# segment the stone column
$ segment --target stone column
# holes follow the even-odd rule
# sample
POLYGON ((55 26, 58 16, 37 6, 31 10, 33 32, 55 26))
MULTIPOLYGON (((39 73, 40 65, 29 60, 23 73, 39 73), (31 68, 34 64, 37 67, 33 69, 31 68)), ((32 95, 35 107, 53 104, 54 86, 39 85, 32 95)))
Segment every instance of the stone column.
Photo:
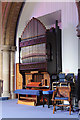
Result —
POLYGON ((15 96, 13 92, 15 88, 15 55, 16 47, 14 46, 11 47, 10 58, 10 98, 13 99, 15 98, 15 96))
POLYGON ((2 2, 0 2, 0 79, 2 79, 2 53, 1 49, 2 45, 1 46, 2 42, 2 2))
MULTIPOLYGON (((2 56, 1 45, 0 46, 0 80, 2 81, 3 80, 2 75, 2 56)), ((2 83, 0 81, 0 98, 2 95, 2 84, 1 86, 2 83)))
POLYGON ((10 46, 8 45, 3 45, 2 47, 2 51, 3 63, 3 67, 2 65, 3 69, 3 90, 2 97, 10 97, 9 88, 9 79, 10 81, 9 76, 9 72, 10 68, 9 70, 10 66, 10 63, 9 65, 10 61, 10 46))
POLYGON ((0 46, 0 78, 2 81, 2 56, 1 45, 0 46))

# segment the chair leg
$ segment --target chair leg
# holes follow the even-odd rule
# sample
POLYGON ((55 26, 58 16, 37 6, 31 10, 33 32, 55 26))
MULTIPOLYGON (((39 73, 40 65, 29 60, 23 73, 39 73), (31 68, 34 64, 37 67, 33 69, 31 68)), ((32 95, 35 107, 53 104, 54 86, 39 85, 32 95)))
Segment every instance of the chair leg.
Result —
POLYGON ((71 106, 72 112, 74 112, 72 104, 71 106))
POLYGON ((54 101, 53 108, 54 106, 53 111, 53 115, 55 111, 55 107, 56 101, 54 101))
POLYGON ((71 106, 70 104, 69 115, 71 115, 71 106))
POLYGON ((53 113, 54 114, 55 109, 55 105, 54 104, 53 113))
POLYGON ((72 102, 71 104, 72 112, 74 112, 72 102))
POLYGON ((43 108, 44 106, 44 94, 43 96, 43 108))

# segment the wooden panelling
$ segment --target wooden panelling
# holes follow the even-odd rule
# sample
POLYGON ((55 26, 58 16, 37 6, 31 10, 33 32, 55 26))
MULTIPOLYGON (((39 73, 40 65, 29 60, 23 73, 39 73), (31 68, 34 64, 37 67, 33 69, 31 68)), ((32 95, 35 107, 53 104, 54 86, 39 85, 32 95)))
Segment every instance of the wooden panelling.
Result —
POLYGON ((22 89, 22 76, 19 71, 19 63, 17 63, 16 66, 16 89, 22 89))
POLYGON ((30 81, 31 83, 32 78, 32 74, 27 74, 26 77, 26 86, 30 81))
POLYGON ((18 104, 22 104, 26 105, 35 106, 35 102, 33 101, 22 100, 18 100, 18 104))
POLYGON ((44 73, 44 83, 45 85, 45 80, 47 80, 47 86, 50 86, 50 76, 47 72, 45 75, 44 73))
POLYGON ((27 71, 31 70, 29 71, 34 70, 45 70, 46 72, 46 66, 47 66, 46 62, 41 62, 43 63, 39 62, 38 63, 36 62, 34 63, 23 63, 25 64, 21 63, 20 66, 20 70, 27 70, 27 71))
POLYGON ((24 42, 23 39, 20 43, 20 47, 25 47, 37 44, 46 43, 46 37, 43 36, 42 38, 40 35, 40 38, 36 37, 32 38, 28 40, 29 39, 24 39, 24 42))

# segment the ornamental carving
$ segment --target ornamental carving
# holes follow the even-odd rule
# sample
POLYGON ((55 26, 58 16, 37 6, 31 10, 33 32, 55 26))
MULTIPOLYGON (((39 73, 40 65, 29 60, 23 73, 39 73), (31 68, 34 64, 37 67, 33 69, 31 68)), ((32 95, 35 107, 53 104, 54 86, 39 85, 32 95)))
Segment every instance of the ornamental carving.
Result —
POLYGON ((80 1, 78 2, 76 2, 77 7, 78 11, 78 16, 79 24, 77 26, 77 35, 80 39, 80 1))

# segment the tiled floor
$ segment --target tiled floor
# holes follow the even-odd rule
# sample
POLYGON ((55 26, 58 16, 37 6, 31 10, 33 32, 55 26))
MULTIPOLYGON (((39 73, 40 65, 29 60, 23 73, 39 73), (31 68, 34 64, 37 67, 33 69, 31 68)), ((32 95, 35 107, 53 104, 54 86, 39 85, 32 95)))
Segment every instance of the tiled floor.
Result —
POLYGON ((78 118, 78 112, 73 112, 75 113, 71 112, 71 115, 69 115, 69 111, 63 110, 64 111, 58 110, 56 111, 54 115, 53 112, 53 106, 51 105, 49 109, 47 105, 45 105, 44 109, 42 105, 40 106, 32 106, 17 104, 17 99, 12 99, 14 100, 6 100, 1 102, 0 100, 0 108, 2 108, 2 118, 78 118))

